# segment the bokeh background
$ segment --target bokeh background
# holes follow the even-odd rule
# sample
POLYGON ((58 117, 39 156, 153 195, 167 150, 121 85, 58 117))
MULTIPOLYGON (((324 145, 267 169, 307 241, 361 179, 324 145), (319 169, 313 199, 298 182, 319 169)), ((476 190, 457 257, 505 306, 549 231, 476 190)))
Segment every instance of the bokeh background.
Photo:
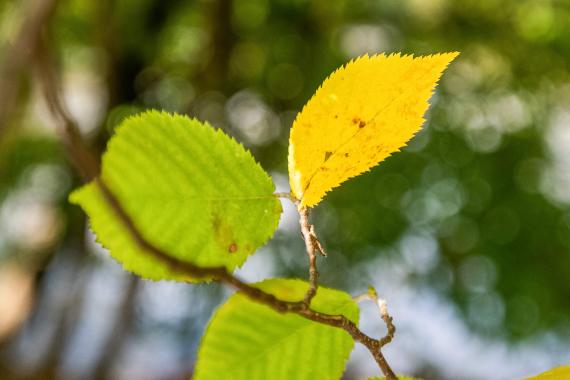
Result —
MULTIPOLYGON (((384 351, 396 371, 429 379, 518 379, 570 361, 570 2, 566 0, 148 0, 4 0, 0 6, 0 379, 185 379, 191 376, 198 341, 213 309, 232 292, 222 286, 146 282, 126 273, 94 242, 84 214, 66 201, 70 191, 81 183, 64 155, 39 85, 36 54, 42 43, 56 59, 66 102, 92 149, 101 154, 116 125, 125 117, 148 107, 178 112, 204 119, 241 141, 273 176, 279 191, 288 191, 286 163, 289 130, 296 114, 328 74, 346 61, 363 53, 396 52, 423 54, 455 50, 462 52, 441 80, 423 131, 405 149, 370 172, 335 189, 312 215, 330 256, 320 261, 322 284, 359 294, 372 283, 387 300, 398 329, 396 340, 384 351)), ((254 255, 238 273, 252 282, 271 276, 306 277, 306 260, 293 206, 286 203, 281 223, 273 241, 254 255)), ((374 362, 362 348, 354 350, 344 379, 363 379, 377 373, 374 362)), ((384 328, 371 305, 363 305, 362 325, 369 334, 382 335, 384 328)))

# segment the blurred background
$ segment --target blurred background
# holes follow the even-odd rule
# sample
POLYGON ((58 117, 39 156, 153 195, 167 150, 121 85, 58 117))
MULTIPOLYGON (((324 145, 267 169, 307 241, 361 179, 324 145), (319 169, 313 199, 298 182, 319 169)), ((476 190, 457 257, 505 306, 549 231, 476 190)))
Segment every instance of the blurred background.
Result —
MULTIPOLYGON (((42 44, 54 56, 62 79, 64 99, 92 148, 100 154, 120 120, 147 107, 197 116, 239 139, 273 177, 279 191, 288 191, 287 164, 288 133, 295 115, 332 69, 361 54, 383 52, 426 54, 456 50, 462 53, 443 76, 423 130, 404 151, 334 191, 316 209, 312 216, 330 257, 320 260, 321 283, 359 295, 372 283, 386 299, 398 329, 395 341, 384 350, 395 371, 429 379, 518 379, 570 361, 570 0, 139 0, 5 0, 0 2, 0 379, 189 379, 199 340, 213 309, 232 292, 221 286, 142 281, 123 271, 92 239, 84 213, 67 202, 67 194, 81 183, 65 156, 39 86, 37 56, 42 44)), ((294 209, 287 202, 275 240, 251 257, 238 274, 252 282, 271 276, 307 277, 307 263, 294 209)), ((357 346, 343 379, 358 380, 378 372, 368 352, 357 346)), ((380 335, 385 331, 371 305, 363 305, 362 326, 368 334, 380 335)))

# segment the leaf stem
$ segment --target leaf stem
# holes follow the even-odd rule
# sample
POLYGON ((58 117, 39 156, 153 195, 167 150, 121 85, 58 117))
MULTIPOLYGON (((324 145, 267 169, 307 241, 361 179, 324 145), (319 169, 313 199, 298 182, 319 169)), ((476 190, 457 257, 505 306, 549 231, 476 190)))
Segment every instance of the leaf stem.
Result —
POLYGON ((278 198, 285 198, 290 200, 293 202, 297 201, 296 200, 292 193, 288 192, 277 192, 273 194, 273 195, 278 198))

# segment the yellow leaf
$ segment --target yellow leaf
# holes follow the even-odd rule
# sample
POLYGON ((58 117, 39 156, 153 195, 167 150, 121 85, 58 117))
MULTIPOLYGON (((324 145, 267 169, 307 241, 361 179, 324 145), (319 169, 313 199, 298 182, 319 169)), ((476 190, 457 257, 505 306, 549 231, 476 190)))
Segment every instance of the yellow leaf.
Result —
POLYGON ((563 367, 558 367, 533 377, 527 379, 529 380, 559 380, 570 379, 570 366, 561 366, 563 367))
POLYGON ((368 170, 405 145, 421 127, 424 121, 423 117, 429 105, 428 101, 442 73, 448 65, 459 53, 448 53, 417 57, 397 54, 389 55, 364 56, 350 62, 330 75, 298 115, 292 127, 289 146, 289 180, 293 195, 301 201, 301 206, 311 207, 317 204, 326 193, 343 182, 368 170))

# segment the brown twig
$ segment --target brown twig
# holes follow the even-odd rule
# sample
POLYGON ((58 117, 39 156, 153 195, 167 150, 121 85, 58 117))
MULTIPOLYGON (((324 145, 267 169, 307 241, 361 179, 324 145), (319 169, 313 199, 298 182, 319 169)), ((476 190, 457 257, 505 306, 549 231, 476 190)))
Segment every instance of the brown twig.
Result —
POLYGON ((305 242, 306 250, 309 260, 309 288, 306 293, 303 302, 306 308, 309 308, 312 300, 316 294, 318 289, 318 280, 319 274, 317 268, 317 257, 316 253, 319 252, 321 255, 326 256, 325 252, 315 233, 314 226, 309 223, 309 209, 304 207, 299 209, 300 220, 299 220, 302 236, 305 242))
POLYGON ((393 323, 393 318, 388 314, 386 300, 379 300, 379 306, 381 317, 385 323, 387 327, 387 333, 384 337, 380 339, 380 348, 386 345, 392 341, 394 337, 396 330, 395 326, 393 323))
MULTIPOLYGON (((173 272, 191 276, 198 279, 213 279, 232 286, 251 299, 268 306, 280 313, 294 313, 313 321, 345 330, 352 338, 367 347, 372 354, 387 379, 392 380, 396 378, 380 350, 381 342, 366 335, 352 321, 341 315, 330 315, 312 310, 304 300, 297 302, 287 302, 246 283, 227 271, 226 267, 202 267, 178 259, 148 241, 137 228, 133 221, 106 183, 99 176, 99 166, 97 161, 82 139, 76 124, 65 109, 58 90, 58 84, 47 51, 42 49, 43 57, 39 60, 42 83, 44 87, 45 98, 54 117, 61 121, 60 133, 65 144, 70 159, 85 179, 94 181, 105 200, 139 248, 167 266, 173 272)), ((300 213, 303 221, 305 241, 313 257, 316 251, 325 254, 319 242, 313 228, 308 222, 308 210, 300 213)), ((316 295, 316 267, 313 261, 314 275, 309 289, 313 288, 316 295)), ((314 294, 307 298, 312 299, 314 294)))
POLYGON ((378 297, 377 291, 371 286, 370 286, 367 293, 366 293, 354 298, 355 302, 360 302, 364 300, 369 300, 374 302, 378 309, 381 318, 386 325, 387 329, 387 333, 384 337, 379 340, 380 344, 380 347, 382 347, 389 343, 393 340, 396 330, 395 326, 393 323, 393 318, 388 314, 387 304, 385 300, 378 297))

